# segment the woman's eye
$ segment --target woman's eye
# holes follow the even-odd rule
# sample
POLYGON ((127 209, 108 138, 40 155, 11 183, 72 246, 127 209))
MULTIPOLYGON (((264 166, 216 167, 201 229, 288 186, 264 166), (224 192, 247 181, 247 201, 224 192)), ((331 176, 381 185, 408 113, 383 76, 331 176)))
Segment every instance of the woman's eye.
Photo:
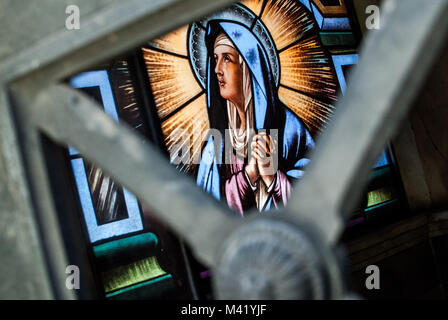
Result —
POLYGON ((224 59, 226 62, 232 61, 231 60, 229 56, 225 56, 224 59))

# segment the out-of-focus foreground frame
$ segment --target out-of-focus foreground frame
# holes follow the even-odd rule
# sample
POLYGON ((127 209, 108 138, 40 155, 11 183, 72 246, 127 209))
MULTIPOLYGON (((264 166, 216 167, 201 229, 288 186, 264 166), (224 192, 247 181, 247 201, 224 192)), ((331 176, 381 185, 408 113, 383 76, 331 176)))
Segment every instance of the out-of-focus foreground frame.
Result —
MULTIPOLYGON (((342 230, 345 214, 350 212, 361 194, 371 168, 387 142, 394 134, 443 47, 448 27, 448 2, 444 0, 427 0, 423 6, 420 0, 389 0, 382 8, 382 29, 371 34, 362 47, 360 64, 352 74, 350 88, 340 102, 332 123, 319 141, 306 177, 294 191, 285 213, 266 219, 262 217, 243 219, 232 218, 225 207, 194 186, 193 182, 170 166, 154 147, 145 145, 125 126, 117 124, 81 93, 63 84, 64 79, 91 66, 126 52, 153 38, 233 2, 229 0, 160 0, 100 1, 95 8, 86 0, 60 2, 55 0, 39 1, 39 8, 6 1, 0 7, 8 16, 0 21, 1 29, 11 31, 0 52, 14 52, 3 57, 0 63, 0 233, 2 262, 0 268, 0 298, 71 299, 77 296, 65 287, 68 260, 51 190, 41 139, 42 134, 59 144, 73 146, 88 159, 130 190, 190 245, 197 258, 216 270, 215 277, 226 276, 226 263, 233 266, 241 256, 230 235, 245 237, 239 230, 269 232, 269 224, 286 223, 290 228, 281 232, 301 234, 309 243, 311 247, 291 256, 304 260, 310 259, 309 253, 317 254, 330 281, 329 298, 342 298, 343 293, 339 268, 331 252, 342 230), (90 9, 78 30, 66 30, 65 25, 65 6, 70 3, 90 9), (20 27, 30 30, 33 41, 24 46, 18 31, 20 27), (26 21, 17 21, 18 17, 27 17, 26 21), (44 29, 52 32, 44 35, 44 29), (268 226, 260 227, 260 221, 268 226)), ((215 282, 218 297, 232 296, 220 284, 219 280, 215 282)), ((248 297, 268 297, 262 289, 259 294, 248 297)), ((291 242, 286 241, 275 246, 288 246, 291 242)), ((305 272, 296 276, 306 278, 310 275, 305 272)))

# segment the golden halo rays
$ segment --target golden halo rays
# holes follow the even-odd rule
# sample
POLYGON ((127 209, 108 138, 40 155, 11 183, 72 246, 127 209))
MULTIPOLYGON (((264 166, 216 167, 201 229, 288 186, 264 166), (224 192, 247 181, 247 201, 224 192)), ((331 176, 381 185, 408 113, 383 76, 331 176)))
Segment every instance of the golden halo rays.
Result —
POLYGON ((159 38, 152 41, 150 44, 157 48, 162 49, 166 51, 175 53, 186 57, 188 55, 186 46, 187 38, 188 24, 175 30, 159 38))
MULTIPOLYGON (((288 108, 298 115, 313 134, 317 134, 325 127, 333 112, 333 105, 337 98, 337 80, 330 57, 320 42, 317 25, 308 9, 297 0, 245 0, 240 3, 254 13, 266 27, 278 50, 281 74, 278 95, 288 108)), ((170 137, 176 129, 181 129, 191 138, 187 140, 191 156, 200 154, 203 143, 202 135, 209 127, 205 93, 193 73, 189 60, 187 42, 189 25, 177 29, 149 43, 149 48, 144 48, 143 53, 158 114, 162 122, 162 130, 170 154, 183 146, 178 144, 170 137)), ((193 173, 195 166, 189 163, 179 166, 182 171, 193 173)))
POLYGON ((319 40, 318 31, 316 24, 307 8, 297 0, 266 0, 265 6, 262 13, 263 0, 246 0, 241 3, 257 14, 261 14, 260 19, 268 30, 279 52, 281 74, 279 92, 279 98, 294 112, 301 118, 314 135, 322 131, 332 114, 334 103, 337 99, 337 79, 332 64, 331 59, 324 49, 319 40))
POLYGON ((160 118, 165 118, 173 112, 179 107, 200 93, 202 90, 191 71, 189 60, 172 55, 150 49, 143 49, 143 53, 147 68, 148 74, 151 80, 151 85, 158 112, 160 118))
POLYGON ((316 34, 310 38, 298 43, 286 50, 280 53, 280 61, 282 73, 280 84, 320 98, 324 100, 336 100, 336 93, 337 89, 335 76, 332 71, 330 62, 324 51, 318 42, 316 34))
POLYGON ((312 34, 313 20, 309 19, 310 15, 305 7, 297 4, 297 1, 285 0, 278 1, 268 1, 262 15, 261 19, 269 31, 275 42, 277 49, 281 50, 292 43, 296 41, 312 34))
POLYGON ((197 98, 191 103, 168 119, 162 124, 162 131, 164 135, 168 151, 170 155, 182 155, 180 163, 177 167, 182 171, 191 172, 195 170, 195 165, 190 160, 200 158, 200 153, 202 149, 202 141, 203 135, 209 126, 208 116, 206 106, 206 97, 205 93, 197 98), (182 148, 185 147, 184 143, 188 143, 189 153, 182 153, 182 148), (181 131, 175 131, 176 129, 181 131))
POLYGON ((293 112, 297 114, 300 119, 302 119, 305 124, 309 129, 312 134, 316 134, 324 129, 333 113, 333 107, 309 96, 285 88, 281 86, 279 89, 279 95, 281 99, 293 112))
POLYGON ((260 14, 263 4, 264 0, 247 0, 240 2, 249 9, 257 16, 260 14))

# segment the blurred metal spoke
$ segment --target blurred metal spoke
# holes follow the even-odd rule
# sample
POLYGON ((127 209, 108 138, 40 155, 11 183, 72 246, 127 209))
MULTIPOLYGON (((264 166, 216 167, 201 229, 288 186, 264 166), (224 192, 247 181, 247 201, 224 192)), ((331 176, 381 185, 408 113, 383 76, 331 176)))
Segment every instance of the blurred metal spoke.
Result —
POLYGON ((442 43, 446 40, 447 26, 448 2, 444 0, 428 0, 423 6, 421 0, 410 0, 402 1, 391 0, 383 2, 382 17, 383 24, 381 30, 371 32, 362 50, 360 63, 351 77, 350 88, 340 102, 331 124, 320 139, 305 178, 295 190, 288 208, 297 214, 318 225, 328 242, 335 242, 343 227, 343 220, 353 209, 362 194, 370 171, 381 152, 398 128, 400 123, 405 116, 442 47, 442 43))
POLYGON ((232 217, 229 210, 198 188, 191 179, 176 171, 160 153, 152 146, 142 143, 142 139, 124 126, 116 123, 110 118, 91 100, 75 90, 63 85, 54 85, 40 93, 35 103, 30 109, 35 123, 44 133, 57 142, 73 146, 86 158, 97 165, 118 182, 131 190, 149 208, 165 221, 174 230, 191 244, 198 258, 209 265, 214 266, 216 252, 227 235, 243 221, 232 217))

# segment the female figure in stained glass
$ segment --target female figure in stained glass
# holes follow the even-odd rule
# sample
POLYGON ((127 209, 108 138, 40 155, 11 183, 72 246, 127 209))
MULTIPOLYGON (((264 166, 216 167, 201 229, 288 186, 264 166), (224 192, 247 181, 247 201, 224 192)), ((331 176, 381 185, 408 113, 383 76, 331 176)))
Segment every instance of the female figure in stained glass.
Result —
POLYGON ((260 212, 286 204, 291 192, 292 183, 303 176, 304 169, 309 162, 305 155, 314 147, 314 142, 309 132, 300 119, 279 100, 277 89, 265 50, 257 39, 247 27, 236 22, 213 20, 208 23, 206 39, 207 55, 207 105, 210 125, 219 135, 211 135, 204 146, 197 176, 197 184, 218 199, 225 199, 229 207, 242 214, 252 207, 257 207, 260 212))

